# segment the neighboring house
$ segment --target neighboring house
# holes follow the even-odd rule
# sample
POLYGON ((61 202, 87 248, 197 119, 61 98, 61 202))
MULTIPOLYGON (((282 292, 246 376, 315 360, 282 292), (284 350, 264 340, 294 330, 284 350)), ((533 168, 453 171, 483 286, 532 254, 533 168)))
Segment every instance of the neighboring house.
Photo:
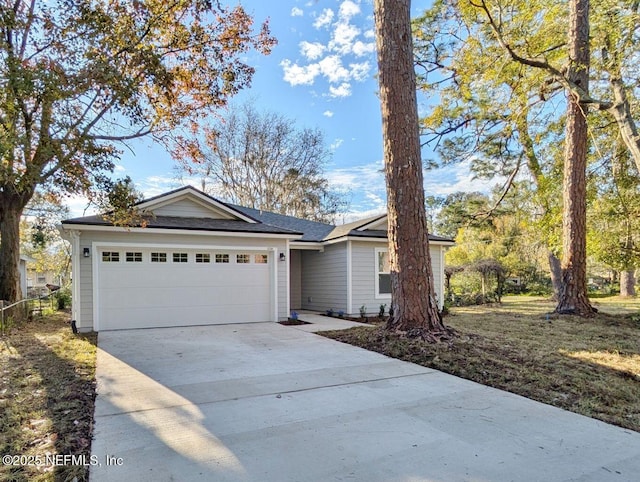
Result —
POLYGON ((23 254, 20 254, 19 259, 19 270, 20 278, 21 294, 22 298, 27 298, 28 286, 27 263, 30 263, 34 261, 33 258, 23 254))
MULTIPOLYGON (((147 215, 147 226, 143 228, 115 227, 99 215, 65 220, 62 224, 63 236, 72 243, 73 316, 82 331, 228 323, 275 321, 286 319, 296 309, 343 311, 356 316, 363 305, 369 313, 377 313, 380 304, 391 304, 386 232, 387 224, 385 214, 340 227, 223 203, 192 187, 187 186, 139 203, 138 208, 147 215)), ((438 301, 442 304, 444 257, 445 248, 454 244, 451 239, 431 237, 430 246, 438 301)))
POLYGON ((47 295, 51 292, 47 286, 48 285, 61 285, 60 278, 52 271, 41 272, 31 268, 27 268, 27 291, 24 293, 28 293, 30 297, 35 297, 47 295))

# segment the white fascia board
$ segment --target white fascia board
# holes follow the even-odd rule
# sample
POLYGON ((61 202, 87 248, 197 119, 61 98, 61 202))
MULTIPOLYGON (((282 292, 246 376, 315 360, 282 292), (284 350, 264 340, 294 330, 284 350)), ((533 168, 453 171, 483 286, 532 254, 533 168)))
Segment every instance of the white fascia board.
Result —
POLYGON ((430 240, 429 243, 430 245, 434 245, 441 246, 446 248, 451 247, 455 245, 455 242, 453 241, 440 241, 430 240))
POLYGON ((290 250, 291 249, 303 250, 307 250, 322 251, 324 248, 324 243, 320 242, 309 242, 295 241, 291 241, 289 245, 290 250))
POLYGON ((387 238, 374 238, 370 237, 348 236, 344 236, 336 238, 326 241, 322 244, 329 245, 350 241, 376 242, 381 242, 388 243, 387 238))
MULTIPOLYGON (((370 242, 387 243, 389 238, 370 237, 352 236, 344 236, 325 241, 320 244, 329 245, 349 241, 353 241, 370 242)), ((455 245, 455 242, 445 241, 429 240, 429 244, 436 246, 436 245, 449 247, 455 245)))
POLYGON ((97 231, 121 233, 129 232, 133 233, 156 234, 196 235, 206 236, 229 237, 264 238, 283 239, 287 239, 291 240, 300 238, 300 235, 295 234, 261 233, 226 231, 212 231, 198 230, 178 229, 156 228, 138 228, 134 227, 128 228, 123 227, 77 224, 68 224, 63 224, 63 229, 67 230, 90 231, 97 231))

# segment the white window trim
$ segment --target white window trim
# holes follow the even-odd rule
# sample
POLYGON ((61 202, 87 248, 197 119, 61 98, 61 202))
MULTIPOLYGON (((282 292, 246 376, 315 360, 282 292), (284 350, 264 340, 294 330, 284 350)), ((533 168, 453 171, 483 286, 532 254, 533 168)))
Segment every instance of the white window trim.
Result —
POLYGON ((171 259, 172 259, 172 263, 177 264, 188 264, 189 262, 189 257, 187 252, 183 252, 173 251, 171 259))
POLYGON ((168 261, 168 257, 167 252, 157 251, 151 251, 149 254, 150 263, 156 264, 161 263, 167 263, 168 261), (157 255, 155 260, 153 254, 157 255))
POLYGON ((375 255, 374 256, 374 278, 375 288, 374 297, 375 299, 390 300, 392 297, 391 293, 385 294, 379 292, 379 276, 380 272, 378 270, 378 263, 379 253, 388 253, 388 248, 375 248, 374 251, 375 255))
POLYGON ((235 258, 235 263, 239 265, 246 265, 253 264, 251 254, 247 253, 236 253, 235 258))
POLYGON ((211 253, 207 253, 197 252, 194 255, 194 263, 198 265, 207 264, 211 264, 212 260, 211 259, 211 253))
POLYGON ((213 260, 214 264, 230 264, 231 262, 231 255, 228 253, 215 253, 213 257, 213 260))

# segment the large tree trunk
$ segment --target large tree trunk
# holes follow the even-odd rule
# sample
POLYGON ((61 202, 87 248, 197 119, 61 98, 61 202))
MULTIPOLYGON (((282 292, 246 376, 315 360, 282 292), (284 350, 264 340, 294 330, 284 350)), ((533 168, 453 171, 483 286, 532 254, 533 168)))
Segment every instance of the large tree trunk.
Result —
POLYGON ((636 282, 635 275, 635 271, 632 269, 630 270, 621 271, 620 276, 620 296, 627 297, 634 297, 636 294, 635 286, 636 282))
POLYGON ((22 295, 20 285, 19 261, 20 253, 20 239, 19 232, 20 220, 22 213, 22 208, 9 201, 0 199, 0 299, 11 302, 21 299, 22 295))
POLYGON ((410 16, 410 0, 375 0, 374 5, 384 148, 385 170, 387 187, 389 254, 394 315, 388 322, 387 329, 432 341, 450 337, 450 332, 443 324, 437 305, 428 240, 416 95, 416 83, 413 60, 413 49, 410 16))
POLYGON ((560 259, 551 251, 549 251, 548 256, 549 266, 553 292, 553 300, 557 302, 559 300, 560 292, 562 284, 562 267, 560 259))
MULTIPOLYGON (((588 316, 594 313, 587 296, 586 264, 586 169, 588 145, 587 105, 580 103, 577 97, 569 91, 566 127, 564 176, 563 181, 563 238, 562 283, 556 312, 562 314, 573 314, 588 316)), ((589 0, 570 0, 569 48, 570 62, 568 77, 588 93, 589 56, 589 0)))

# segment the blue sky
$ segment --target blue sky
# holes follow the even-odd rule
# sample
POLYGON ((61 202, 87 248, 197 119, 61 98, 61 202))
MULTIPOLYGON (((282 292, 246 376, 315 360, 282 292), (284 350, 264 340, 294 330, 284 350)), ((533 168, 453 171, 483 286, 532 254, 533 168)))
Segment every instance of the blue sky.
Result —
MULTIPOLYGON (((261 0, 240 0, 241 4, 260 22, 268 17, 272 34, 279 40, 269 57, 252 53, 245 60, 257 69, 251 87, 236 97, 234 102, 252 101, 261 109, 282 114, 296 121, 298 127, 321 128, 333 158, 327 166, 325 174, 333 188, 344 192, 350 202, 349 212, 342 219, 346 221, 384 211, 386 199, 384 177, 382 173, 382 142, 380 104, 377 96, 376 61, 373 19, 373 0, 280 0, 272 2, 261 0)), ((116 176, 129 175, 146 197, 152 196, 180 186, 175 177, 173 160, 165 150, 148 139, 129 143, 116 167, 116 176)), ((474 180, 465 164, 425 172, 425 188, 428 195, 444 195, 457 191, 488 190, 489 184, 485 181, 474 180)), ((82 215, 86 202, 75 197, 69 203, 74 215, 82 215)), ((417 13, 428 7, 432 0, 413 1, 413 11, 417 13)))

